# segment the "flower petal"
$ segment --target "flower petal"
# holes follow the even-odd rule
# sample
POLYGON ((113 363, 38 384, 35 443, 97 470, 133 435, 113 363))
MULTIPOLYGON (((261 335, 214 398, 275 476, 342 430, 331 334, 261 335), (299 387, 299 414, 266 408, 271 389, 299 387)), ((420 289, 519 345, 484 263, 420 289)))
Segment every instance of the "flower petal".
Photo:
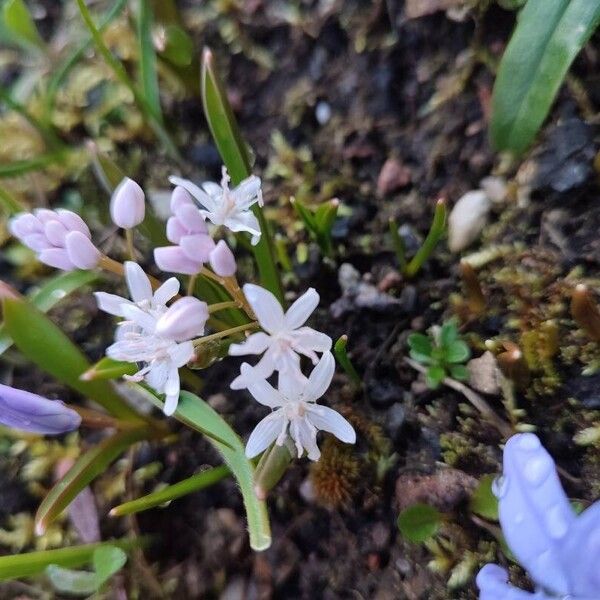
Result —
POLYGON ((310 327, 302 327, 290 333, 293 340, 293 348, 298 352, 310 357, 315 352, 326 352, 331 350, 332 344, 332 340, 329 336, 310 327))
POLYGON ((195 234, 183 236, 178 244, 188 259, 197 262, 205 263, 209 261, 210 252, 215 248, 215 244, 212 238, 205 234, 195 234))
POLYGON ((561 558, 561 550, 565 542, 565 537, 575 521, 576 516, 561 486, 553 460, 533 433, 514 434, 507 442, 504 451, 503 482, 498 486, 499 504, 499 519, 508 545, 519 561, 537 583, 557 595, 569 594, 568 572, 561 558))
POLYGON ((176 186, 180 186, 190 193, 199 203, 209 210, 213 210, 216 208, 214 200, 203 190, 198 186, 189 180, 174 176, 169 177, 169 181, 176 186))
POLYGON ((244 363, 247 368, 237 377, 231 382, 230 387, 231 389, 236 390, 247 389, 249 382, 258 379, 266 379, 272 375, 275 369, 275 366, 268 350, 259 361, 257 364, 252 367, 246 363, 244 363))
POLYGON ((308 379, 308 383, 304 391, 304 399, 307 401, 315 401, 322 396, 330 386, 335 370, 335 361, 333 356, 330 352, 324 353, 316 367, 312 371, 308 379))
POLYGON ((149 278, 141 267, 136 263, 132 261, 127 261, 125 264, 125 276, 130 294, 133 301, 137 303, 144 301, 150 301, 153 294, 149 278))
POLYGON ((237 344, 231 344, 229 347, 229 355, 234 356, 238 356, 250 354, 262 354, 268 347, 272 338, 263 332, 257 332, 248 336, 244 342, 237 344))
POLYGON ((252 212, 237 212, 225 218, 223 225, 233 232, 238 232, 245 231, 259 237, 261 234, 260 226, 256 217, 252 212))
POLYGON ((69 258, 67 251, 61 248, 49 248, 41 251, 37 257, 39 261, 52 267, 67 271, 73 270, 75 267, 69 258))
POLYGON ((115 316, 124 317, 122 306, 125 304, 132 304, 130 300, 117 295, 104 292, 93 292, 99 309, 107 313, 115 316))
POLYGON ((246 445, 246 457, 253 458, 262 452, 272 443, 276 440, 284 424, 284 419, 282 414, 280 417, 279 410, 262 419, 255 427, 250 436, 246 445))
POLYGON ((564 544, 561 550, 563 563, 566 568, 570 582, 569 592, 575 598, 593 598, 600 589, 600 571, 598 567, 598 559, 600 555, 600 501, 597 501, 578 516, 570 529, 564 544))
POLYGON ((277 390, 265 379, 259 377, 251 366, 244 362, 241 366, 241 372, 247 383, 247 389, 256 401, 271 408, 281 407, 285 400, 279 391, 277 390))
POLYGON ((246 210, 255 203, 261 201, 261 179, 254 174, 243 180, 243 181, 230 192, 234 197, 236 205, 240 210, 246 210))
POLYGON ((154 249, 154 259, 156 264, 162 271, 193 275, 198 274, 202 267, 202 263, 194 260, 190 260, 179 246, 168 246, 154 249))
POLYGON ((254 312, 262 328, 269 333, 273 334, 279 332, 284 326, 284 314, 281 306, 279 302, 273 294, 267 290, 257 285, 251 284, 244 284, 243 289, 244 293, 254 312))
POLYGON ((133 304, 128 305, 123 303, 122 307, 122 311, 125 318, 134 322, 148 332, 153 333, 156 326, 156 318, 133 304))
POLYGON ((480 591, 479 600, 551 600, 548 596, 540 592, 533 594, 515 588, 508 583, 508 574, 506 570, 494 564, 486 564, 479 572, 476 579, 476 583, 480 591))
POLYGON ((174 244, 178 244, 180 240, 184 235, 188 235, 190 233, 189 231, 176 216, 172 216, 167 220, 166 231, 166 236, 169 241, 174 244))
POLYGON ((356 441, 356 434, 354 429, 350 423, 338 412, 326 406, 308 405, 309 420, 317 429, 328 432, 334 435, 341 441, 353 445, 356 441))
POLYGON ((153 303, 156 305, 164 305, 170 300, 178 294, 180 287, 180 283, 175 277, 171 277, 166 281, 154 292, 153 299, 153 303))
POLYGON ((288 329, 296 329, 303 325, 314 311, 318 305, 320 297, 314 288, 310 288, 293 303, 285 314, 285 321, 288 329))

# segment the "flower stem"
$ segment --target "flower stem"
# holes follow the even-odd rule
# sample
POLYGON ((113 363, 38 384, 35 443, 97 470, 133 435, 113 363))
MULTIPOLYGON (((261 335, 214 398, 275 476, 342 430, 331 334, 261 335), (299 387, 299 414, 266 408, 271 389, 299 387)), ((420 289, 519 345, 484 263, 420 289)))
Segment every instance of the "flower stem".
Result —
POLYGON ((193 340, 195 346, 201 345, 206 342, 236 334, 253 328, 258 327, 258 322, 254 321, 253 322, 242 325, 218 332, 193 340))
POLYGON ((208 306, 209 313, 213 313, 221 310, 225 310, 231 308, 238 308, 238 303, 235 301, 226 301, 223 302, 212 304, 208 306))
POLYGON ((220 277, 208 268, 203 267, 200 273, 206 277, 215 281, 221 285, 231 296, 236 303, 237 307, 245 311, 251 319, 255 319, 254 313, 240 287, 236 277, 235 276, 227 277, 220 277))
MULTIPOLYGON (((98 266, 102 269, 106 271, 120 276, 124 276, 125 272, 123 264, 105 255, 103 255, 98 262, 98 266)), ((147 274, 150 281, 151 285, 154 290, 158 289, 162 284, 162 282, 156 278, 152 276, 147 274)))
POLYGON ((133 236, 133 229, 125 229, 125 233, 127 248, 128 253, 132 261, 136 262, 136 255, 133 236))
POLYGON ((197 278, 197 274, 193 275, 190 275, 187 286, 187 295, 191 296, 194 295, 195 286, 197 278))

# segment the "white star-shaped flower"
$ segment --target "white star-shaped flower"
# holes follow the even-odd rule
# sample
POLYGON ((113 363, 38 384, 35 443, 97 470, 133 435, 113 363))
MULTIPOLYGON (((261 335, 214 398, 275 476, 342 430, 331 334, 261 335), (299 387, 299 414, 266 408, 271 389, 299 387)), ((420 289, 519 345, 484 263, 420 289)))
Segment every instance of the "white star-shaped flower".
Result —
POLYGON ((125 265, 125 277, 131 298, 131 300, 117 295, 104 292, 94 292, 99 308, 103 311, 115 316, 126 318, 124 311, 124 306, 135 306, 155 317, 162 315, 167 309, 166 304, 179 293, 180 282, 174 277, 169 279, 153 292, 149 278, 141 267, 136 262, 128 261, 125 265))
POLYGON ((171 278, 164 283, 153 293, 149 278, 140 266, 133 262, 125 262, 125 276, 132 300, 113 294, 102 292, 95 293, 99 308, 108 313, 125 319, 118 324, 114 343, 106 351, 107 356, 116 360, 145 364, 139 372, 127 378, 134 381, 145 380, 148 385, 161 394, 165 394, 164 414, 171 415, 176 409, 180 391, 179 368, 188 363, 194 356, 194 348, 191 340, 178 342, 168 337, 156 334, 157 324, 161 316, 170 314, 166 303, 178 294, 180 284, 176 278, 171 278))
POLYGON ((234 232, 246 231, 252 235, 252 244, 258 243, 261 234, 259 222, 250 209, 256 203, 263 205, 260 177, 252 175, 245 179, 233 189, 229 189, 230 178, 224 166, 221 185, 213 182, 204 182, 201 188, 188 180, 173 176, 169 178, 171 183, 182 187, 190 193, 203 208, 200 211, 203 216, 217 226, 223 226, 234 232))
POLYGON ((336 411, 326 406, 317 405, 316 401, 324 394, 330 385, 335 369, 335 361, 331 352, 325 352, 308 379, 304 377, 279 377, 279 389, 275 389, 264 379, 254 376, 252 368, 246 362, 242 366, 242 372, 248 377, 248 390, 258 402, 273 409, 273 412, 259 422, 249 437, 246 447, 246 455, 250 458, 257 456, 273 442, 283 446, 289 434, 295 444, 299 459, 306 450, 309 459, 317 461, 320 457, 320 451, 317 444, 317 434, 319 430, 331 433, 343 442, 353 444, 356 440, 356 434, 351 424, 336 411))
MULTIPOLYGON (((254 368, 255 376, 266 379, 276 371, 293 376, 301 376, 300 365, 300 355, 308 356, 315 365, 319 359, 317 354, 329 351, 333 343, 330 337, 307 326, 303 326, 319 303, 319 295, 312 287, 295 301, 285 314, 279 302, 271 292, 257 285, 247 283, 242 289, 259 322, 264 331, 251 334, 243 343, 230 345, 229 354, 237 356, 251 354, 264 354, 254 368)), ((231 383, 231 389, 242 389, 246 386, 244 372, 231 383)))

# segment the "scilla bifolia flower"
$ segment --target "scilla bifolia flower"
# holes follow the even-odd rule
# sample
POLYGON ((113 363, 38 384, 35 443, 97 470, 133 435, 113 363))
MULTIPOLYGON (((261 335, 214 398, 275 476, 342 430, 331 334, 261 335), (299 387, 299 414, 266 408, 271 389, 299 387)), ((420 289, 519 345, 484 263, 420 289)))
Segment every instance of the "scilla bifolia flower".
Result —
POLYGON ((202 215, 216 225, 225 227, 234 232, 246 231, 252 235, 252 244, 258 243, 261 234, 260 226, 256 217, 250 210, 253 205, 257 203, 262 207, 263 203, 260 178, 253 175, 245 179, 233 189, 229 188, 230 178, 225 167, 223 167, 221 185, 211 182, 204 182, 201 188, 188 180, 177 177, 170 177, 171 183, 186 189, 202 207, 201 211, 202 215))
POLYGON ((256 375, 255 370, 246 363, 242 364, 242 373, 246 378, 248 390, 258 402, 272 409, 271 414, 261 420, 251 434, 246 447, 246 455, 250 458, 257 456, 273 442, 283 446, 288 436, 293 440, 300 459, 306 450, 309 459, 317 461, 321 456, 317 443, 317 434, 319 430, 330 432, 343 442, 353 444, 356 440, 356 434, 350 423, 336 411, 328 407, 315 404, 317 400, 324 394, 329 387, 335 370, 335 361, 331 352, 325 352, 307 380, 303 375, 291 377, 280 376, 278 389, 273 388, 266 380, 256 375))
POLYGON ((489 564, 483 567, 476 578, 481 600, 589 600, 600 598, 600 571, 597 566, 600 556, 600 501, 594 504, 578 516, 573 509, 561 486, 553 460, 534 434, 525 433, 512 436, 507 442, 504 451, 503 476, 495 483, 494 490, 499 500, 499 519, 508 545, 519 562, 527 571, 536 585, 536 593, 532 594, 513 587, 508 583, 508 572, 497 565, 489 564))
MULTIPOLYGON (((318 360, 317 354, 329 351, 333 343, 330 337, 309 327, 303 325, 318 305, 319 295, 312 287, 294 302, 285 314, 279 302, 271 292, 257 285, 247 283, 242 289, 263 331, 252 334, 242 343, 230 345, 229 354, 237 356, 251 354, 264 354, 253 368, 256 377, 267 378, 275 372, 285 373, 287 377, 302 376, 300 368, 300 355, 308 356, 315 365, 318 360)), ((231 383, 231 389, 241 389, 248 387, 244 372, 231 383)))
POLYGON ((180 389, 179 369, 194 357, 193 338, 203 333, 209 310, 205 303, 194 298, 182 298, 167 308, 166 303, 176 295, 179 289, 179 282, 174 278, 169 279, 153 293, 148 277, 137 263, 127 262, 125 267, 126 278, 132 300, 101 292, 95 294, 100 308, 106 312, 125 318, 118 325, 115 342, 105 352, 112 359, 143 364, 142 368, 128 380, 144 381, 157 392, 165 395, 164 413, 171 416, 177 407, 180 389))
POLYGON ((145 196, 143 190, 136 182, 126 176, 113 192, 110 203, 110 213, 112 221, 119 227, 125 229, 131 229, 143 222, 145 215, 145 196))
POLYGON ((37 209, 32 213, 23 213, 16 216, 10 221, 9 228, 12 234, 24 244, 35 252, 39 261, 52 267, 68 271, 75 269, 92 269, 96 267, 102 255, 92 242, 89 229, 83 220, 76 213, 62 209, 54 211, 46 209, 37 209))
POLYGON ((71 431, 78 428, 81 422, 81 418, 77 413, 58 400, 51 400, 29 392, 0 384, 0 424, 10 428, 33 433, 56 435, 71 431))

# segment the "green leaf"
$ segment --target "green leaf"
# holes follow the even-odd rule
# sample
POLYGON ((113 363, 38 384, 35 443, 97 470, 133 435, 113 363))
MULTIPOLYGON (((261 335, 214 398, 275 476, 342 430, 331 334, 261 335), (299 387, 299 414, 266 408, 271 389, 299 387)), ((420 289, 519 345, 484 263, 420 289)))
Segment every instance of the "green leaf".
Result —
POLYGON ((17 347, 24 356, 54 377, 94 401, 116 417, 139 421, 141 418, 134 409, 130 408, 106 381, 82 381, 79 376, 89 369, 90 364, 78 347, 44 314, 24 299, 7 298, 3 299, 3 312, 5 328, 17 347))
POLYGON ((0 557, 0 581, 5 581, 33 576, 43 572, 50 565, 57 565, 67 568, 76 568, 89 563, 92 559, 94 553, 98 548, 109 545, 118 547, 126 551, 144 544, 145 540, 141 538, 132 538, 100 543, 76 546, 66 548, 9 555, 0 557))
POLYGON ((519 14, 518 23, 500 64, 494 88, 492 102, 491 136, 494 146, 499 150, 511 151, 519 156, 527 149, 548 114, 555 97, 570 66, 578 53, 588 40, 600 22, 600 3, 596 0, 529 0, 519 14))
POLYGON ((0 165, 0 178, 17 177, 33 171, 41 170, 50 165, 60 163, 64 161, 65 157, 64 151, 58 151, 40 155, 36 157, 12 162, 0 165))
POLYGON ((164 36, 165 42, 164 49, 160 51, 160 56, 175 66, 184 67, 190 65, 193 59, 194 47, 193 40, 182 27, 175 24, 170 24, 164 27, 164 36))
POLYGON ((222 466, 210 468, 177 483, 166 487, 131 501, 124 503, 113 508, 110 512, 110 516, 117 517, 133 514, 147 510, 170 503, 174 500, 186 495, 208 487, 219 482, 232 474, 228 467, 222 466))
POLYGON ((477 487, 473 493, 470 500, 470 511, 486 519, 496 521, 498 520, 498 500, 492 491, 492 485, 496 475, 489 474, 482 476, 477 487))
POLYGON ((123 550, 115 546, 104 546, 95 550, 93 554, 93 564, 95 572, 97 588, 101 588, 106 582, 124 566, 127 560, 127 555, 123 550))
MULTIPOLYGON (((205 115, 213 138, 234 185, 251 175, 250 160, 247 147, 243 139, 214 63, 212 52, 205 47, 202 63, 201 92, 205 115)), ((261 208, 256 204, 251 208, 259 221, 261 232, 260 241, 252 248, 259 271, 262 285, 271 291, 283 303, 283 294, 279 273, 275 263, 271 231, 261 208)))
MULTIPOLYGON (((430 357, 432 352, 433 346, 431 338, 421 333, 413 333, 408 336, 407 342, 410 349, 416 353, 424 356, 428 358, 430 357)), ((416 360, 420 360, 418 359, 413 356, 416 360)))
POLYGON ((80 456, 69 470, 51 489, 41 503, 35 516, 36 532, 41 535, 47 528, 86 486, 109 467, 111 463, 133 444, 150 437, 152 430, 148 427, 142 426, 122 430, 107 438, 80 456))
MULTIPOLYGON (((97 280, 98 275, 91 271, 72 271, 59 274, 49 279, 29 295, 29 301, 42 312, 47 312, 55 306, 63 299, 75 291, 97 280)), ((0 326, 0 356, 12 346, 13 342, 3 323, 0 326)))
POLYGON ((453 363, 462 363, 466 361, 470 356, 470 350, 468 346, 464 341, 460 340, 456 340, 446 347, 444 351, 444 357, 446 362, 453 363))
POLYGON ((422 543, 435 535, 443 521, 443 517, 441 513, 433 507, 426 504, 417 503, 403 510, 398 517, 397 524, 402 535, 411 542, 416 543, 422 543))
POLYGON ((427 386, 431 389, 437 389, 445 377, 446 375, 444 368, 438 365, 433 365, 428 367, 425 374, 425 378, 427 386))
POLYGON ((154 117, 159 123, 163 121, 160 101, 160 97, 156 64, 156 56, 152 38, 153 18, 152 9, 150 5, 150 0, 139 0, 138 35, 140 47, 140 63, 141 85, 143 94, 150 109, 154 117))
POLYGON ((292 205, 300 218, 301 218, 304 224, 307 229, 312 235, 317 236, 319 232, 319 229, 315 217, 307 207, 299 200, 293 200, 292 205))
POLYGON ((334 346, 333 351, 337 361, 344 370, 356 387, 358 388, 362 387, 362 380, 352 363, 347 353, 347 349, 348 335, 342 335, 336 342, 334 346))
POLYGON ((468 380, 469 376, 469 372, 467 368, 463 365, 454 364, 449 366, 450 376, 455 379, 462 381, 468 380))
POLYGON ((69 569, 55 565, 49 565, 46 569, 46 574, 55 590, 61 593, 78 596, 89 596, 97 591, 98 587, 95 574, 87 571, 80 571, 69 569))
POLYGON ((133 375, 139 370, 136 364, 122 361, 118 361, 105 356, 93 365, 80 376, 80 379, 87 381, 109 380, 121 378, 125 375, 133 375))
POLYGON ((452 320, 445 322, 442 326, 440 330, 440 345, 443 347, 448 347, 454 343, 459 337, 459 333, 458 326, 455 320, 453 318, 452 320))
MULTIPOLYGON (((271 543, 271 533, 265 501, 259 501, 254 492, 254 468, 251 462, 246 458, 244 444, 222 417, 200 398, 194 394, 185 391, 180 394, 178 407, 173 416, 183 423, 203 434, 210 433, 208 439, 219 452, 234 476, 241 491, 246 512, 251 547, 255 550, 259 551, 267 549, 271 543), (227 445, 216 441, 215 437, 225 441, 227 445)), ((163 407, 163 402, 153 393, 140 385, 136 385, 137 389, 159 408, 163 407)))
POLYGON ((5 25, 15 37, 17 41, 23 41, 31 45, 42 49, 46 47, 40 35, 31 15, 24 1, 25 0, 5 0, 3 7, 3 20, 5 25))

